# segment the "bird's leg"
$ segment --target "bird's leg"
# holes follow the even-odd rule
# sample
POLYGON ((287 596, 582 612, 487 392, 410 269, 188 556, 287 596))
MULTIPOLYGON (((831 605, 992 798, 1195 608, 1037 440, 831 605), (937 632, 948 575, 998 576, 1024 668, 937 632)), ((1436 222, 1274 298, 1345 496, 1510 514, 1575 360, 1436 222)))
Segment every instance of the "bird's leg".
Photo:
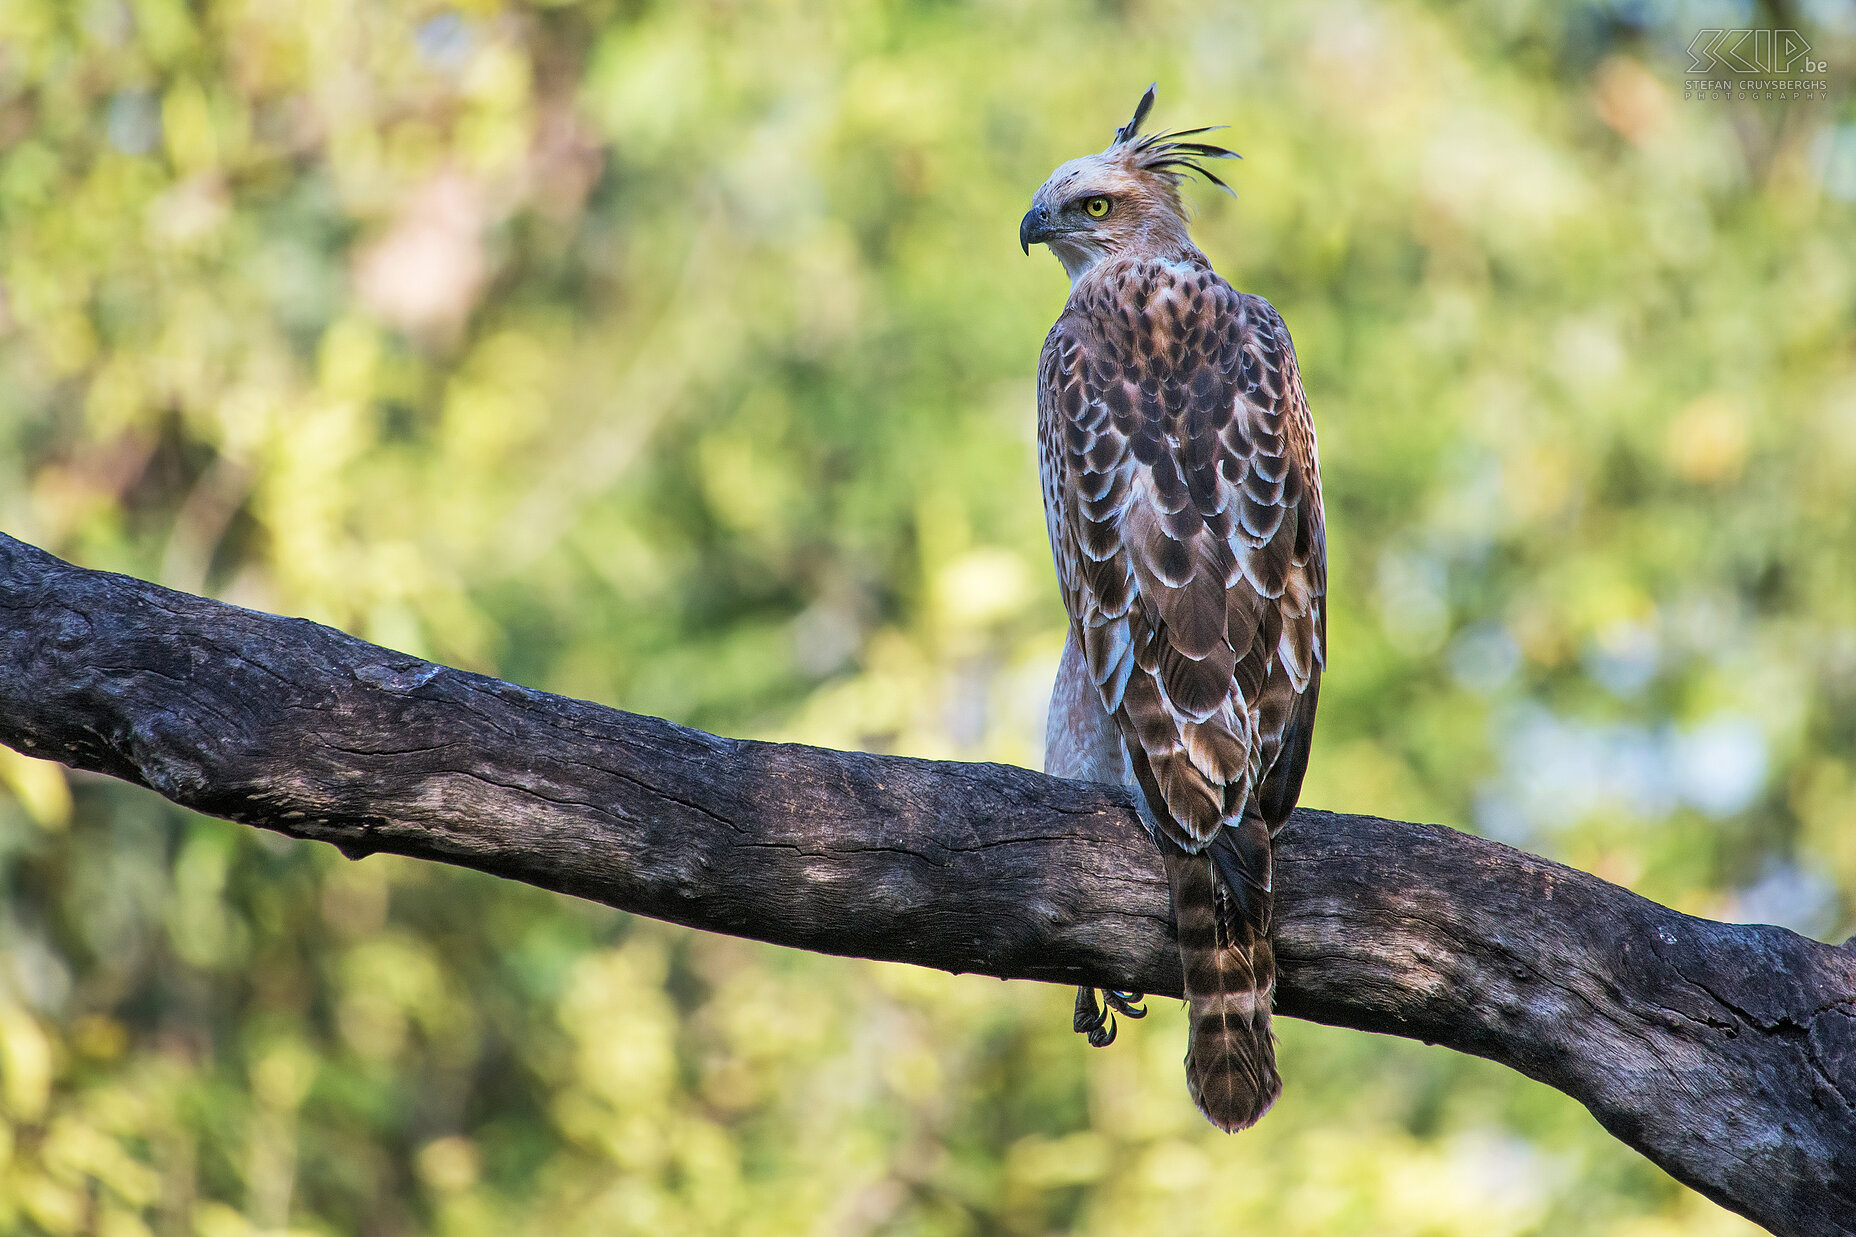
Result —
POLYGON ((1096 988, 1079 986, 1073 1015, 1073 1030, 1085 1036, 1092 1047, 1105 1047, 1114 1041, 1118 1029, 1114 1013, 1138 1020, 1146 1015, 1142 994, 1105 989, 1101 990, 1103 1004, 1098 1004, 1096 988))

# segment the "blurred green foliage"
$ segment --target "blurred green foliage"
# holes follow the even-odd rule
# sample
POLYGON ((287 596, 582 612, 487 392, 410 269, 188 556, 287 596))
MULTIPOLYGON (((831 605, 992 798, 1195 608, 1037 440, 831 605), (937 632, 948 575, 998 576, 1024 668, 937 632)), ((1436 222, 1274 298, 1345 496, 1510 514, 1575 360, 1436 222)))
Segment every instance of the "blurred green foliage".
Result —
MULTIPOLYGON (((1856 29, 1849 5, 1398 3, 536 1, 9 0, 0 5, 0 525, 74 560, 321 621, 421 655, 730 733, 1033 765, 1063 621, 1048 565, 1032 446, 1034 358, 1067 290, 1054 261, 1016 253, 1016 219, 1052 165, 1102 144, 1154 77, 1164 124, 1232 123, 1237 200, 1198 191, 1200 243, 1235 284, 1271 297, 1294 330, 1322 436, 1333 558, 1332 663, 1306 802, 1471 827, 1580 865, 1692 912, 1847 933, 1856 905, 1856 124, 1847 93, 1856 29), (1685 45, 1698 28, 1803 23, 1831 85, 1806 104, 1684 99, 1685 45)), ((1746 1229, 1605 1136, 1572 1101, 1487 1064, 1401 1042, 1284 1023, 1285 1100, 1256 1133, 1218 1136, 1190 1110, 1172 1008, 1092 1053, 1068 1032, 1068 994, 706 938, 463 872, 285 842, 0 751, 0 1231, 32 1233, 827 1233, 1732 1234, 1746 1229)))

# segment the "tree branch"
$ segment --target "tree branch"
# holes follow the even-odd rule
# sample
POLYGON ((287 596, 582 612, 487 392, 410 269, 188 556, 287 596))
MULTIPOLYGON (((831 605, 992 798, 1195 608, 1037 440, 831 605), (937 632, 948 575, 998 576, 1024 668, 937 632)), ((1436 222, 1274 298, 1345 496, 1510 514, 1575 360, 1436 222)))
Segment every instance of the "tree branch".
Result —
MULTIPOLYGON (((466 866, 681 924, 803 948, 998 976, 1179 994, 1181 982, 1160 862, 1123 792, 997 765, 938 762, 733 740, 435 665, 306 622, 265 615, 70 565, 0 534, 0 743, 147 786, 186 807, 363 854, 384 851, 466 866)), ((1782 1235, 1856 1234, 1856 948, 1827 946, 1776 927, 1721 924, 1681 915, 1592 876, 1450 829, 1302 809, 1280 837, 1276 859, 1279 1013, 1435 1043, 1500 1062, 1579 1099, 1609 1131, 1700 1192, 1782 1235)))

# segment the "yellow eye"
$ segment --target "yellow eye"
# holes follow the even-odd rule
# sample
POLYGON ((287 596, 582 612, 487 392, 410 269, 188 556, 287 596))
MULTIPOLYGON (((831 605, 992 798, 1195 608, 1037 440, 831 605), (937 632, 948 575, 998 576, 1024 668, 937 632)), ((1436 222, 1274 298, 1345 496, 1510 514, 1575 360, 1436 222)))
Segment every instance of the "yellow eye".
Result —
POLYGON ((1091 218, 1100 219, 1106 217, 1111 207, 1111 200, 1106 197, 1095 197, 1088 200, 1085 204, 1085 211, 1091 218))

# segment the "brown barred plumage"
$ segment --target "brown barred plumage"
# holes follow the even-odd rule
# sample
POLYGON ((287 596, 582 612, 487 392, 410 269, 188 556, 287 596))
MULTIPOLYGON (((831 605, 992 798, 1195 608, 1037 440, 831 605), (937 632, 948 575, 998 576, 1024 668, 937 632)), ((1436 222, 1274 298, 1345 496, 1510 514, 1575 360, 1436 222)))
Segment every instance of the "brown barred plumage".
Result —
POLYGON ((1232 290, 1188 239, 1177 192, 1180 175, 1135 134, 1152 94, 1106 152, 1064 165, 1039 192, 1020 238, 1050 244, 1072 276, 1072 295, 1044 345, 1039 381, 1040 462, 1051 543, 1073 629, 1053 707, 1047 766, 1053 773, 1133 784, 1169 872, 1191 1018, 1186 1071, 1195 1103, 1221 1129, 1243 1128, 1261 1116, 1280 1091, 1268 1021, 1276 974, 1270 942, 1270 840, 1292 811, 1305 770, 1325 652, 1325 541, 1315 438, 1287 330, 1267 301, 1232 290))

